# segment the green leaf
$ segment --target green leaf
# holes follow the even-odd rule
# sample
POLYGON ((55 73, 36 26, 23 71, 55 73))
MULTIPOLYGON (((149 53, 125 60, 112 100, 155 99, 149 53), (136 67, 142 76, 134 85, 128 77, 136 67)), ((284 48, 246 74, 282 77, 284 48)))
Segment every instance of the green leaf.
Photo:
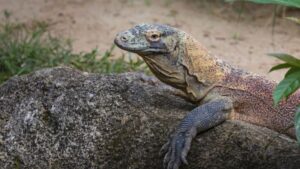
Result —
POLYGON ((274 104, 277 105, 281 99, 286 98, 294 92, 300 87, 300 70, 299 70, 292 73, 287 76, 279 83, 275 89, 274 93, 273 91, 273 96, 274 104))
MULTIPOLYGON (((300 1, 298 0, 246 0, 248 1, 255 2, 253 3, 269 4, 277 4, 287 6, 293 7, 300 8, 300 1)), ((225 1, 230 2, 236 1, 238 0, 227 0, 225 1)), ((243 0, 239 0, 241 1, 243 0)))
POLYGON ((299 67, 300 69, 300 60, 290 55, 283 53, 271 53, 267 55, 275 57, 287 63, 296 67, 299 67))
POLYGON ((247 0, 249 1, 258 3, 273 4, 277 4, 287 6, 300 8, 300 1, 298 0, 247 0))
POLYGON ((300 105, 298 105, 297 110, 295 116, 295 123, 296 135, 299 145, 300 143, 300 105))
POLYGON ((270 72, 281 69, 289 68, 293 66, 287 63, 281 63, 283 64, 279 64, 271 68, 269 71, 270 72))
POLYGON ((285 77, 286 77, 295 72, 299 71, 299 68, 295 67, 292 67, 286 72, 285 77))

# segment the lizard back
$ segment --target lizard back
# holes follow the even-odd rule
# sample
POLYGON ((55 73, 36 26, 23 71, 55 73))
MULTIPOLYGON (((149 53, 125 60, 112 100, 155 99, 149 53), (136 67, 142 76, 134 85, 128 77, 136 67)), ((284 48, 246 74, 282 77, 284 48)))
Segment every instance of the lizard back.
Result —
POLYGON ((272 93, 278 83, 268 80, 264 77, 240 69, 230 65, 209 53, 207 49, 196 40, 189 35, 186 35, 185 42, 185 57, 183 57, 183 64, 187 67, 190 74, 195 76, 199 82, 208 86, 217 85, 211 92, 220 95, 229 97, 233 100, 234 106, 234 112, 231 118, 244 121, 269 128, 279 132, 282 132, 290 136, 295 137, 295 130, 293 127, 296 106, 300 104, 300 92, 297 92, 291 96, 286 101, 282 101, 276 108, 273 104, 272 93))

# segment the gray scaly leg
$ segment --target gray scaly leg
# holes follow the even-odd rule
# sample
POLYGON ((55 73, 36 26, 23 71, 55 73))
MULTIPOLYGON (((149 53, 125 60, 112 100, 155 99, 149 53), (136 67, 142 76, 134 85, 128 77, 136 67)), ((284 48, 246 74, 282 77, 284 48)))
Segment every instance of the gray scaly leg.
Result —
POLYGON ((164 168, 169 169, 178 169, 181 164, 183 163, 187 164, 186 157, 191 145, 192 140, 198 133, 203 132, 209 129, 218 125, 226 120, 228 116, 228 112, 232 109, 232 105, 231 101, 225 98, 226 99, 219 99, 213 100, 202 105, 196 108, 186 115, 184 119, 180 123, 170 137, 169 141, 164 145, 161 150, 161 154, 165 154, 164 161, 164 168))

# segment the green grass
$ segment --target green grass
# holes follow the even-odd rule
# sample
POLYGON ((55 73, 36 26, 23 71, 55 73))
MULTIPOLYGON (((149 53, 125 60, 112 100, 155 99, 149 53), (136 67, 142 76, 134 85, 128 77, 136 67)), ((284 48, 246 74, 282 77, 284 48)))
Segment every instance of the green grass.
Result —
POLYGON ((60 66, 69 66, 84 71, 98 73, 119 73, 129 71, 143 71, 147 73, 149 72, 144 63, 141 59, 131 59, 130 55, 126 60, 124 55, 116 59, 112 59, 111 54, 114 48, 114 46, 101 54, 97 49, 94 49, 89 52, 83 52, 77 53, 72 50, 72 40, 54 37, 49 33, 47 24, 43 22, 36 22, 29 25, 11 22, 10 19, 10 14, 6 10, 4 14, 6 18, 5 22, 0 23, 0 83, 15 75, 22 75, 42 68, 60 66))

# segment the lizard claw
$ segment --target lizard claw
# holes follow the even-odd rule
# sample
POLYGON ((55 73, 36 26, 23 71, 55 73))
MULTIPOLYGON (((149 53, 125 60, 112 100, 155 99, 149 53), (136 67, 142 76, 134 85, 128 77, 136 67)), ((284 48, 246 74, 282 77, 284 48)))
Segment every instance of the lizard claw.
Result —
POLYGON ((165 154, 167 153, 169 147, 170 141, 168 141, 168 142, 164 144, 160 150, 159 155, 161 157, 165 154))
POLYGON ((192 129, 191 130, 182 132, 175 132, 177 133, 173 135, 166 144, 165 143, 161 149, 160 154, 165 154, 163 164, 165 169, 178 169, 182 163, 187 165, 188 163, 186 159, 187 154, 190 148, 193 137, 195 136, 196 130, 192 129))
POLYGON ((188 165, 188 162, 186 158, 186 155, 183 155, 182 153, 181 157, 181 161, 186 165, 188 165))

